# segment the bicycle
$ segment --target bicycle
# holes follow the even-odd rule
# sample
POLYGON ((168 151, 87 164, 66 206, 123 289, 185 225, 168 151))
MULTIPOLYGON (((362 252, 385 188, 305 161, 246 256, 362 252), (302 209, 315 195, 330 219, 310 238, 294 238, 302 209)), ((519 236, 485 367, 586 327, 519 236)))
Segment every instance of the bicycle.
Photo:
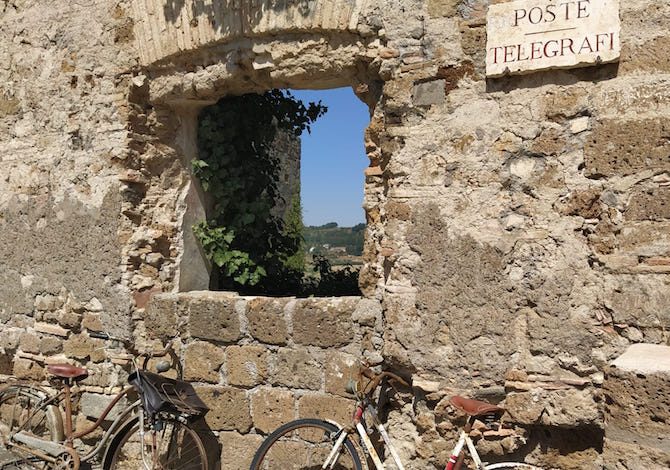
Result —
MULTIPOLYGON (((205 448, 198 434, 190 425, 191 420, 204 415, 208 409, 197 396, 192 386, 186 382, 167 378, 147 370, 148 361, 152 358, 171 356, 181 378, 181 368, 171 343, 159 352, 139 353, 130 342, 101 332, 89 332, 90 337, 122 343, 135 356, 132 361, 134 371, 129 376, 130 386, 118 393, 93 424, 80 432, 73 429, 73 404, 77 393, 72 387, 89 375, 86 369, 68 364, 47 364, 46 369, 55 383, 56 392, 19 381, 0 387, 0 447, 6 448, 0 464, 2 470, 31 468, 43 470, 79 470, 82 462, 93 462, 98 458, 104 470, 177 470, 208 470, 205 448), (122 409, 91 450, 82 454, 74 442, 101 427, 113 408, 126 397, 131 403, 122 409), (137 359, 143 357, 142 368, 138 367, 137 359)), ((157 372, 166 372, 172 364, 162 360, 157 366, 157 372)))
MULTIPOLYGON (((397 375, 387 371, 377 374, 365 366, 360 368, 357 381, 351 381, 346 389, 356 397, 356 406, 351 425, 344 427, 335 422, 312 418, 294 420, 279 427, 266 438, 256 452, 249 470, 327 469, 348 470, 362 470, 368 468, 368 457, 372 462, 376 470, 384 470, 386 467, 369 436, 374 430, 379 434, 397 469, 404 470, 404 466, 385 428, 378 417, 373 395, 384 379, 389 379, 409 388, 409 383, 397 375), (367 383, 360 389, 364 377, 368 379, 367 383), (353 438, 357 434, 360 440, 353 438)), ((475 470, 542 470, 526 463, 504 462, 487 465, 483 463, 469 434, 476 419, 480 418, 489 426, 500 419, 505 409, 485 402, 454 396, 451 400, 452 405, 466 413, 469 417, 446 466, 446 470, 461 470, 468 450, 475 470)))

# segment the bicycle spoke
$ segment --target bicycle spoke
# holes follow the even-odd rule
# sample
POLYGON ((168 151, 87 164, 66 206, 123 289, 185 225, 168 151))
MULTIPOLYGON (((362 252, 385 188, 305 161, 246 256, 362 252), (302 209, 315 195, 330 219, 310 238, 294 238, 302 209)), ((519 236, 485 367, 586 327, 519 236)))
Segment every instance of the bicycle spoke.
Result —
MULTIPOLYGON (((339 434, 337 428, 331 424, 323 421, 306 419, 288 423, 280 428, 269 436, 259 449, 252 464, 253 470, 316 470, 321 469, 333 449, 339 434)), ((353 443, 347 438, 341 446, 329 468, 337 470, 361 469, 361 462, 353 443)))
POLYGON ((191 434, 192 431, 180 426, 175 428, 174 424, 165 424, 165 430, 169 432, 169 438, 164 436, 158 441, 166 444, 167 449, 163 450, 159 449, 159 456, 161 463, 166 468, 200 468, 200 451, 191 434))
POLYGON ((135 470, 144 468, 141 455, 144 454, 147 466, 153 470, 200 470, 206 468, 206 457, 204 447, 196 433, 186 425, 175 420, 165 420, 158 423, 159 430, 149 429, 145 431, 143 441, 140 436, 139 427, 137 421, 120 442, 114 453, 110 468, 114 470, 135 470), (150 463, 155 455, 156 461, 150 463))

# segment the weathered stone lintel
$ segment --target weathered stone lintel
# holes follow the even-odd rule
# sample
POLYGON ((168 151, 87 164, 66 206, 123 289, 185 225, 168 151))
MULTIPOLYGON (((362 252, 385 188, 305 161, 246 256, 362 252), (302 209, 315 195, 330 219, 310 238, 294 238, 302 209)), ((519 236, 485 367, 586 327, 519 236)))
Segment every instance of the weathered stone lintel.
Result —
POLYGON ((247 0, 227 0, 204 3, 188 0, 176 8, 157 0, 133 0, 133 11, 135 36, 142 64, 147 65, 181 52, 200 48, 207 45, 231 40, 236 38, 268 34, 274 34, 284 31, 355 31, 359 22, 361 11, 367 0, 319 0, 312 2, 276 2, 265 0, 259 2, 247 0))

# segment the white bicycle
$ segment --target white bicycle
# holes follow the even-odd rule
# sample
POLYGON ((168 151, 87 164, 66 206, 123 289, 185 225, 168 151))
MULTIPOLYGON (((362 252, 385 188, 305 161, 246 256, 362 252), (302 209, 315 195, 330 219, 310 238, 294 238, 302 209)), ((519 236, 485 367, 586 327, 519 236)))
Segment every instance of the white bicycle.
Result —
MULTIPOLYGON (((346 388, 356 396, 357 402, 351 425, 344 427, 334 422, 317 419, 297 419, 281 426, 265 439, 254 456, 250 470, 315 470, 319 469, 344 470, 362 470, 368 468, 368 460, 372 461, 376 470, 387 469, 369 437, 373 431, 377 431, 398 470, 405 470, 386 430, 378 417, 373 398, 374 393, 384 378, 388 378, 406 386, 410 386, 402 378, 390 372, 375 373, 366 367, 361 367, 358 379, 346 388), (368 383, 360 387, 365 377, 368 383), (357 433, 361 440, 353 438, 357 433)), ((444 470, 459 470, 463 468, 467 451, 470 455, 471 467, 476 470, 542 470, 526 463, 506 462, 487 464, 482 461, 470 436, 475 420, 492 425, 499 424, 504 408, 481 401, 456 396, 451 399, 452 405, 466 413, 468 420, 444 470)))

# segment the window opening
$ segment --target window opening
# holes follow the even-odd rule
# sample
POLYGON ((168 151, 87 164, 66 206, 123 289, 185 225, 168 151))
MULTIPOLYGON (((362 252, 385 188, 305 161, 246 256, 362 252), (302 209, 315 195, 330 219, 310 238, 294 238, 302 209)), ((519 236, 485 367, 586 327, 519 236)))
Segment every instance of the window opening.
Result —
MULTIPOLYGON (((335 100, 325 92, 299 92, 287 90, 272 90, 263 94, 249 94, 224 98, 201 112, 198 127, 198 158, 193 161, 193 170, 206 194, 207 218, 194 226, 193 230, 213 268, 210 287, 215 290, 233 290, 243 294, 270 295, 358 295, 357 270, 362 249, 363 224, 359 222, 347 228, 340 227, 341 223, 356 220, 353 212, 344 217, 347 208, 332 215, 333 222, 320 224, 318 229, 310 228, 310 222, 320 220, 313 216, 328 217, 328 202, 339 199, 341 203, 349 192, 350 181, 341 181, 337 196, 322 183, 319 198, 308 195, 314 186, 314 174, 323 182, 324 178, 331 180, 334 174, 348 164, 346 156, 333 157, 333 148, 347 149, 335 143, 354 139, 359 143, 362 167, 347 170, 360 173, 357 210, 362 221, 363 168, 366 162, 363 146, 362 130, 369 119, 362 126, 360 135, 350 137, 342 133, 342 119, 351 119, 351 112, 342 110, 336 97, 343 92, 335 89, 335 100), (327 232, 339 244, 315 243, 312 235, 318 232, 322 235, 327 232), (301 155, 300 135, 309 160, 301 175, 304 159, 301 155), (318 128, 319 139, 309 133, 318 128), (333 118, 320 125, 332 111, 333 118), (301 187, 307 186, 301 201, 301 187)), ((357 100, 349 88, 350 96, 357 100)))

